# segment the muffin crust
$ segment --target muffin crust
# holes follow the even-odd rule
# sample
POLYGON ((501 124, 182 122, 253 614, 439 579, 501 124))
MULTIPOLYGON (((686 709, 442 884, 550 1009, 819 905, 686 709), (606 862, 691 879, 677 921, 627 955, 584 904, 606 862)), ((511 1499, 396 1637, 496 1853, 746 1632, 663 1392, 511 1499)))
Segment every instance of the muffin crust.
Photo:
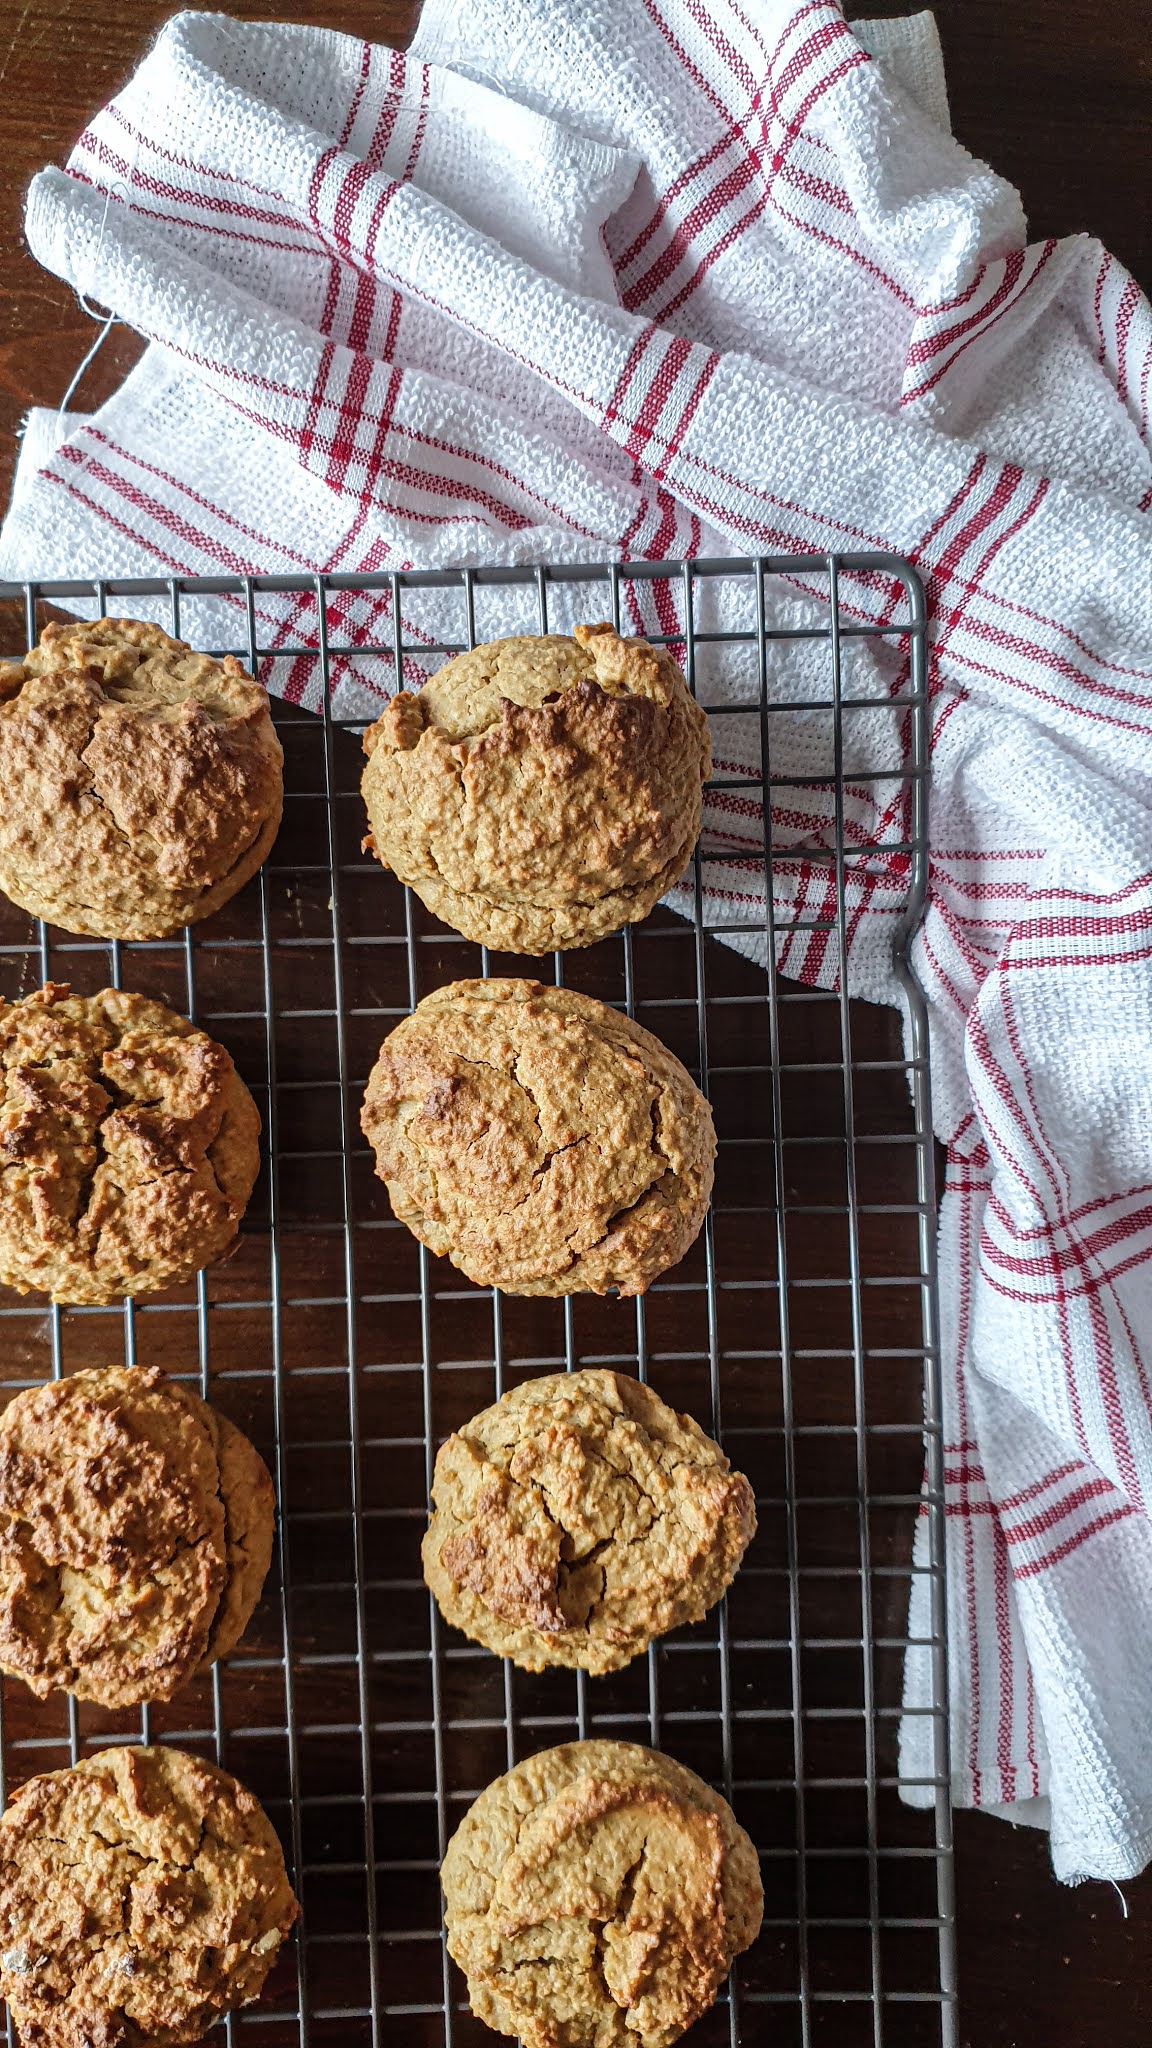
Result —
POLYGON ((231 655, 218 662, 144 622, 105 618, 90 624, 48 624, 37 647, 18 663, 0 663, 0 782, 7 798, 0 819, 0 888, 20 907, 66 930, 125 940, 163 937, 215 911, 238 891, 268 857, 282 812, 282 752, 270 718, 267 694, 231 655))
POLYGON ((21 1788, 0 1819, 0 1986, 27 2048, 180 2048, 193 2043, 228 2009, 255 2000, 298 1913, 278 1839, 256 1798, 228 1774, 182 1751, 165 1747, 107 1748, 69 1769, 34 1778, 21 1788))
POLYGON ((399 691, 364 738, 368 761, 362 784, 371 830, 367 843, 445 924, 499 951, 539 955, 553 948, 581 948, 643 917, 683 873, 699 834, 703 785, 712 769, 707 723, 671 654, 600 624, 577 626, 573 635, 520 636, 486 644, 454 658, 417 692, 399 691))
POLYGON ((85 1371, 18 1394, 0 1417, 0 1668, 21 1677, 41 1698, 58 1688, 113 1709, 170 1699, 197 1671, 233 1647, 251 1616, 270 1562, 274 1529, 274 1492, 266 1467, 245 1436, 192 1391, 168 1379, 157 1367, 116 1367, 85 1371))
POLYGON ((756 1940, 764 1898, 755 1849, 724 1800, 693 1773, 660 1752, 622 1742, 591 1739, 534 1755, 491 1784, 477 1799, 449 1844, 442 1868, 449 1950, 467 1977, 472 2011, 495 2031, 519 2037, 527 2048, 667 2048, 712 2004, 734 1958, 756 1940))
POLYGON ((622 1667, 668 1630, 701 1619, 731 1582, 756 1527, 753 1489, 691 1418, 675 1413, 649 1388, 622 1373, 592 1369, 531 1380, 512 1390, 443 1443, 436 1459, 433 1516, 423 1542, 424 1575, 446 1619, 488 1648, 530 1670, 562 1664, 600 1674, 622 1667))
POLYGON ((186 1280, 230 1248, 259 1171, 259 1115, 226 1050, 178 1014, 135 993, 107 989, 92 997, 73 996, 66 985, 49 984, 19 1002, 0 1005, 0 1282, 25 1293, 37 1289, 62 1302, 99 1303, 163 1289, 186 1280))
POLYGON ((637 1293, 682 1257, 700 1231, 711 1189, 716 1140, 709 1106, 679 1061, 648 1031, 592 997, 530 981, 493 979, 453 983, 432 993, 385 1040, 369 1081, 361 1119, 396 1214, 422 1241, 478 1283, 518 1294, 637 1293))

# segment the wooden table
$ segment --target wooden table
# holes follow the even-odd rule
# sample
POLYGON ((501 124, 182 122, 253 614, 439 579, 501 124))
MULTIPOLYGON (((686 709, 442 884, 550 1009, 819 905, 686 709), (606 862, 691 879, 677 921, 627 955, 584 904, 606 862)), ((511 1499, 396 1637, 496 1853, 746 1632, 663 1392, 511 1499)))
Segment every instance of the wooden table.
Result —
MULTIPOLYGON (((1114 0, 1104 13, 1084 0, 1019 0, 1008 10, 996 0, 938 0, 956 133, 1022 188, 1034 235, 1089 229, 1102 236, 1147 288, 1152 285, 1152 184, 1144 173, 1152 76, 1145 0, 1114 0)), ((960 1815, 957 1821, 963 2039, 967 2048, 1009 2048, 1038 2039, 1048 2048, 1080 2048, 1099 2039, 1114 2048, 1146 2048, 1152 2016, 1151 1877, 1127 1886, 1128 1919, 1114 1890, 1096 1885, 1070 1892, 1051 1881, 1044 1838, 978 1816, 960 1815)), ((68 290, 30 261, 20 238, 21 193, 30 175, 45 162, 62 161, 85 116, 115 90, 170 7, 144 0, 0 0, 0 62, 6 170, 0 220, 0 498, 6 498, 20 419, 28 405, 57 403, 93 331, 68 290)), ((414 0, 310 0, 309 19, 379 40, 404 40, 418 11, 414 0)), ((88 410, 113 390, 138 351, 134 338, 118 329, 89 373, 76 403, 88 410)), ((244 18, 268 18, 276 9, 232 0, 231 11, 244 18)))

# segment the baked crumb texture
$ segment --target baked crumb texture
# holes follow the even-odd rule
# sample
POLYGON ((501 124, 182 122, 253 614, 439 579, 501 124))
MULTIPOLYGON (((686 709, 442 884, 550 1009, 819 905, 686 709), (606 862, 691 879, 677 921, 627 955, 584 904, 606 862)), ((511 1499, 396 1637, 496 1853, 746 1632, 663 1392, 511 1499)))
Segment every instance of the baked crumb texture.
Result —
POLYGON ((672 1628, 702 1619, 730 1584, 756 1528, 753 1488, 693 1420, 672 1410, 647 1387, 622 1373, 592 1369, 526 1381, 448 1438, 437 1455, 433 1488, 434 1512, 423 1542, 424 1575, 445 1618, 474 1640, 531 1671, 561 1664, 600 1674, 621 1668, 672 1628))
POLYGON ((364 737, 368 761, 362 784, 371 830, 367 845, 441 920, 472 940, 500 951, 534 955, 585 946, 645 916, 684 872, 699 834, 703 785, 712 770, 708 726, 671 654, 601 624, 576 626, 574 635, 521 636, 488 643, 453 659, 417 692, 400 691, 364 737))
POLYGON ((724 1800, 693 1773, 661 1753, 620 1741, 589 1739, 531 1756, 488 1787, 471 1807, 449 1845, 442 1868, 449 1950, 467 1978, 472 2009, 489 2027, 535 2048, 668 2048, 713 2002, 734 1958, 754 1942, 761 1924, 763 1895, 756 1851, 724 1800))
POLYGON ((197 2041, 224 2012, 255 2000, 298 1913, 278 1839, 256 1798, 228 1774, 192 1756, 168 1747, 106 1748, 73 1768, 34 1778, 21 1788, 0 1819, 0 1986, 26 2048, 179 2048, 197 2041))
POLYGON ((226 1050, 183 1017, 135 993, 108 989, 90 997, 72 995, 66 985, 50 984, 17 1003, 0 1004, 0 1281, 24 1293, 37 1289, 61 1302, 102 1304, 180 1284, 230 1249, 259 1171, 260 1117, 226 1050))
POLYGON ((42 1698, 57 1688, 112 1709, 171 1699, 196 1673, 235 1645, 251 1617, 270 1563, 274 1530, 275 1494, 265 1465, 245 1436, 197 1395, 152 1367, 92 1369, 18 1394, 0 1417, 0 1668, 21 1678, 42 1698))
POLYGON ((231 655, 218 662, 149 624, 120 618, 47 626, 37 647, 19 663, 0 663, 0 783, 6 798, 0 820, 0 887, 16 905, 68 931, 124 940, 163 937, 215 911, 236 893, 267 858, 283 811, 282 751, 272 724, 266 692, 231 655))
POLYGON ((445 1255, 474 1282, 517 1294, 554 1296, 575 1292, 638 1294, 684 1255, 701 1229, 712 1187, 716 1139, 709 1105, 678 1060, 650 1033, 594 998, 532 981, 495 979, 452 983, 430 994, 385 1040, 369 1081, 361 1118, 396 1215, 434 1252, 445 1255))

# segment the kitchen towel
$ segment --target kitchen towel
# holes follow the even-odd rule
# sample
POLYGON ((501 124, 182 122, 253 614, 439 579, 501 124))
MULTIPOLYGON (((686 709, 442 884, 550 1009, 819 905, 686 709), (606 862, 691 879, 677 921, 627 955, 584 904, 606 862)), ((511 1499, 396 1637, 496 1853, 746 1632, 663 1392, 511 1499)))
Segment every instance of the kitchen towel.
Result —
MULTIPOLYGON (((149 337, 144 361, 91 419, 33 417, 0 552, 0 575, 378 569, 473 561, 895 550, 917 563, 931 605, 932 886, 914 962, 930 1003, 935 1119, 948 1159, 941 1218, 953 1797, 1047 1824, 1059 1876, 1131 1877, 1152 1856, 1152 755, 1151 312, 1125 270, 1087 236, 1029 245, 1017 194, 952 140, 932 19, 849 25, 828 0, 430 0, 408 56, 324 32, 189 13, 173 18, 129 85, 29 192, 26 232, 40 261, 149 337)), ((853 992, 897 1001, 889 960, 903 815, 880 780, 852 786, 849 834, 882 850, 856 888, 848 966, 853 992)), ((718 921, 755 902, 759 816, 721 789, 708 800, 704 886, 718 921)), ((832 821, 815 801, 801 818, 774 817, 785 913, 822 902, 828 870, 802 852, 827 843, 832 821)), ((908 1799, 931 1800, 927 1656, 909 1650, 900 1761, 908 1799)), ((265 629, 295 649, 270 669, 272 686, 314 702, 308 604, 268 599, 265 629)), ((897 694, 905 676, 898 639, 853 641, 848 690, 897 694)), ((841 601, 860 622, 892 624, 892 579, 845 573, 841 601)), ((828 986, 837 965, 816 934, 784 932, 784 970, 828 986)), ((344 707, 371 708, 387 672, 348 656, 334 676, 344 707)), ((348 645, 378 640, 390 617, 388 591, 343 605, 348 645)), ((750 763, 756 720, 717 714, 717 754, 736 774, 750 763)), ((827 740, 820 714, 797 714, 782 745, 793 773, 827 740)), ((816 581, 771 590, 774 623, 819 617, 816 581)), ((869 761, 899 758, 899 715, 868 711, 869 761)), ((674 585, 663 584, 632 622, 682 630, 674 585)), ((755 679, 718 661, 709 679, 719 702, 745 702, 755 679)), ((772 690, 807 702, 804 653, 781 659, 772 690)), ((926 1635, 926 1579, 915 1579, 910 1635, 926 1635)))

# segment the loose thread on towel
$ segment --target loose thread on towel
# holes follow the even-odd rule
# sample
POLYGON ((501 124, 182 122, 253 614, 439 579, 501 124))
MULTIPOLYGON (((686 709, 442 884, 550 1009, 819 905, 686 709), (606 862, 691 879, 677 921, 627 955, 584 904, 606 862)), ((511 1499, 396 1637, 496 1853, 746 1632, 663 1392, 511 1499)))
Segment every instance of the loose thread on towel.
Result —
POLYGON ((81 309, 89 318, 101 321, 100 330, 82 358, 72 376, 57 409, 57 432, 60 439, 64 438, 66 431, 65 422, 70 403, 86 372, 100 351, 117 321, 117 316, 111 311, 104 314, 90 307, 82 294, 76 293, 77 302, 81 309))
MULTIPOLYGON (((104 311, 91 305, 85 289, 74 288, 74 297, 80 310, 90 319, 100 323, 100 330, 75 369, 57 409, 56 425, 58 442, 66 436, 65 421, 69 405, 84 375, 99 352, 116 322, 115 311, 104 311)), ((94 280, 97 274, 111 202, 114 196, 128 204, 128 187, 119 181, 106 189, 96 244, 92 257, 90 276, 94 280)), ((135 161, 136 144, 134 148, 133 165, 135 161)))
POLYGON ((105 189, 103 209, 89 271, 89 286, 73 289, 78 308, 90 319, 99 323, 99 331, 79 362, 58 405, 56 419, 57 443, 62 443, 67 438, 66 417, 69 406, 84 376, 104 345, 118 319, 114 310, 105 310, 90 303, 89 290, 97 279, 111 204, 114 198, 126 207, 130 206, 129 184, 135 171, 146 123, 142 122, 132 141, 132 149, 124 180, 116 180, 105 189))

